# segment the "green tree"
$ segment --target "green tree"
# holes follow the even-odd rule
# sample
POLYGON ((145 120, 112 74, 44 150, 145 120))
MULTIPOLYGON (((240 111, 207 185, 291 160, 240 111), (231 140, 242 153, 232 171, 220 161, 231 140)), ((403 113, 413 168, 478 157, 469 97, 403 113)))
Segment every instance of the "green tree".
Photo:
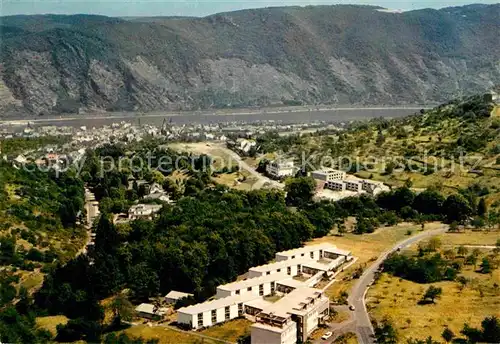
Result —
POLYGON ((384 319, 380 325, 377 324, 374 329, 374 333, 375 337, 377 343, 384 344, 396 344, 398 341, 398 335, 396 330, 393 326, 388 319, 384 319))
POLYGON ((114 252, 115 248, 120 244, 120 239, 119 234, 110 219, 108 215, 102 214, 99 219, 96 229, 95 250, 96 253, 101 253, 106 254, 114 252))
POLYGON ((430 189, 426 189, 426 190, 418 194, 414 199, 413 206, 416 210, 422 214, 441 214, 443 206, 445 199, 438 191, 430 189))
POLYGON ((145 263, 140 263, 136 265, 131 267, 129 271, 129 283, 130 287, 133 292, 135 297, 142 300, 145 300, 150 297, 158 294, 159 288, 159 278, 157 272, 153 270, 145 263))
POLYGON ((492 268, 491 263, 489 259, 485 257, 485 258, 482 259, 482 262, 480 266, 481 270, 481 273, 486 274, 491 272, 492 270, 492 268))
POLYGON ((464 246, 462 245, 458 247, 457 253, 458 255, 463 257, 467 255, 468 251, 468 249, 464 246))
POLYGON ((297 178, 292 178, 288 179, 286 183, 285 190, 287 194, 286 199, 287 204, 300 207, 305 205, 311 202, 315 192, 316 184, 313 178, 309 177, 299 177, 297 178))
POLYGON ((427 245, 427 250, 431 252, 435 252, 436 251, 440 248, 442 244, 440 239, 438 237, 434 237, 430 239, 427 245))
POLYGON ((440 287, 436 287, 432 285, 426 290, 426 291, 422 298, 422 302, 427 303, 425 302, 431 301, 429 302, 434 303, 436 298, 439 298, 442 293, 442 288, 440 287))
POLYGON ((395 167, 395 163, 391 161, 385 165, 385 174, 389 175, 393 173, 395 167))
POLYGON ((120 293, 114 297, 110 305, 113 313, 114 319, 114 324, 120 325, 121 320, 129 320, 132 318, 134 310, 132 305, 126 296, 120 293))
POLYGON ((482 328, 482 341, 488 343, 500 343, 500 323, 499 319, 495 316, 490 316, 492 317, 487 317, 483 320, 481 324, 482 328))
POLYGON ((444 329, 441 335, 442 337, 447 343, 452 341, 455 336, 455 335, 448 327, 444 329))
POLYGON ((482 337, 482 333, 480 329, 470 327, 467 323, 466 323, 461 331, 461 332, 467 339, 467 343, 476 343, 481 341, 482 337))
POLYGON ((462 223, 472 214, 472 210, 467 200, 462 195, 458 194, 449 195, 443 205, 443 210, 446 217, 449 222, 457 221, 458 223, 462 223))
POLYGON ((487 213, 487 208, 486 203, 484 198, 481 198, 478 203, 477 210, 477 214, 482 217, 486 215, 487 213))
POLYGON ((477 256, 473 255, 475 254, 470 254, 470 255, 466 257, 465 264, 469 265, 473 265, 475 270, 476 267, 477 261, 477 256))
POLYGON ((453 221, 452 223, 451 221, 448 231, 453 232, 458 232, 459 230, 459 225, 457 221, 453 221))

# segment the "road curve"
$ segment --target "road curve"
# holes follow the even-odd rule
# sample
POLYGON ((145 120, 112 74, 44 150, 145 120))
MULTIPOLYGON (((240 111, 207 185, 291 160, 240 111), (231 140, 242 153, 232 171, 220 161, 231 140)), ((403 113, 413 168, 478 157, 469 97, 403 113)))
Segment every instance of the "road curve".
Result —
POLYGON ((222 145, 218 145, 217 148, 221 150, 226 154, 236 161, 241 169, 248 171, 251 175, 257 179, 257 181, 252 187, 252 189, 258 189, 262 188, 266 184, 270 186, 270 187, 283 189, 285 185, 277 181, 271 179, 263 175, 258 172, 252 167, 245 162, 237 153, 227 148, 222 145))
POLYGON ((365 270, 352 289, 348 298, 349 305, 355 305, 354 318, 356 325, 356 333, 359 343, 364 344, 368 344, 375 343, 373 336, 374 332, 365 303, 365 295, 375 276, 375 272, 379 269, 381 265, 388 255, 394 252, 400 248, 404 248, 424 239, 446 232, 449 227, 443 224, 440 228, 432 230, 425 231, 399 242, 392 248, 384 253, 370 266, 365 270))

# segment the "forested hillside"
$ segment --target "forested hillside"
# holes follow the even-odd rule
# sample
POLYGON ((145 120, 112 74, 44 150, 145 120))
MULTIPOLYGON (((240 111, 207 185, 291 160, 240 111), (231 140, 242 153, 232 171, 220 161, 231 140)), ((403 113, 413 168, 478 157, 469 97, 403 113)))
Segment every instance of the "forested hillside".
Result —
POLYGON ((335 166, 346 170, 359 177, 381 181, 394 187, 408 185, 414 188, 433 188, 446 194, 453 193, 462 188, 472 188, 491 205, 495 207, 500 206, 500 190, 498 186, 500 179, 500 118, 494 115, 494 104, 481 95, 454 99, 435 108, 408 117, 399 119, 374 119, 368 122, 356 122, 341 130, 321 131, 307 135, 282 137, 274 133, 268 133, 256 138, 262 153, 277 152, 299 161, 303 153, 317 167, 323 157, 332 158, 335 166))
POLYGON ((34 115, 53 113, 73 113, 98 110, 115 111, 131 110, 188 109, 284 104, 319 103, 360 104, 418 104, 440 101, 465 93, 483 92, 500 82, 499 57, 500 6, 494 5, 474 5, 436 10, 427 9, 400 13, 385 12, 376 7, 364 6, 319 6, 270 8, 223 13, 201 18, 135 18, 129 20, 96 16, 20 16, 2 17, 0 105, 4 113, 28 113, 34 115))

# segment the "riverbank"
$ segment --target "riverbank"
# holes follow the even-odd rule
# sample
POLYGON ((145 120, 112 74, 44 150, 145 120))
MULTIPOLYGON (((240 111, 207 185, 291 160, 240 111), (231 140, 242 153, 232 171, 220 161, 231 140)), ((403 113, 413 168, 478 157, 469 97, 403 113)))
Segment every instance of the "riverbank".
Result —
POLYGON ((0 120, 0 125, 19 122, 39 123, 57 121, 73 121, 85 119, 90 120, 117 119, 141 118, 170 117, 184 116, 188 115, 195 116, 239 116, 252 115, 281 114, 303 112, 347 111, 380 111, 389 110, 418 111, 423 108, 427 108, 427 106, 401 106, 393 107, 389 106, 363 107, 335 107, 333 106, 311 107, 298 106, 296 107, 263 108, 255 109, 222 109, 211 111, 204 110, 200 111, 164 112, 155 111, 146 113, 140 112, 114 112, 92 113, 83 113, 79 115, 64 115, 40 118, 41 117, 29 118, 31 117, 13 118, 8 118, 0 120))

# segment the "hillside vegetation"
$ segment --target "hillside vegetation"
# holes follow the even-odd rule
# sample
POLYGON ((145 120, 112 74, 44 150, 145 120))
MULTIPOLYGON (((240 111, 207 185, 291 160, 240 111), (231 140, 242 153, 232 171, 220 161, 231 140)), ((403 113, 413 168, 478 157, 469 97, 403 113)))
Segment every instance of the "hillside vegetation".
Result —
POLYGON ((466 92, 482 92, 500 82, 498 33, 500 4, 492 5, 474 5, 436 10, 427 9, 400 13, 381 12, 380 8, 368 6, 328 6, 280 7, 221 13, 202 18, 138 18, 127 20, 97 16, 76 15, 18 16, 2 17, 1 61, 3 66, 0 84, 0 107, 7 113, 43 114, 101 110, 114 111, 132 110, 187 109, 308 103, 377 104, 425 103, 441 101, 466 92))
POLYGON ((493 105, 482 96, 473 96, 454 100, 427 111, 401 119, 375 119, 368 122, 353 123, 345 130, 330 132, 324 131, 308 135, 283 137, 270 133, 257 138, 262 152, 276 151, 294 158, 299 161, 303 153, 308 157, 313 156, 310 160, 316 168, 323 157, 332 157, 335 166, 345 169, 359 177, 382 181, 394 187, 406 185, 418 189, 431 187, 446 194, 453 193, 460 189, 469 188, 480 197, 484 197, 489 205, 497 207, 500 203, 500 190, 498 186, 500 182, 500 118, 491 116, 493 105))

